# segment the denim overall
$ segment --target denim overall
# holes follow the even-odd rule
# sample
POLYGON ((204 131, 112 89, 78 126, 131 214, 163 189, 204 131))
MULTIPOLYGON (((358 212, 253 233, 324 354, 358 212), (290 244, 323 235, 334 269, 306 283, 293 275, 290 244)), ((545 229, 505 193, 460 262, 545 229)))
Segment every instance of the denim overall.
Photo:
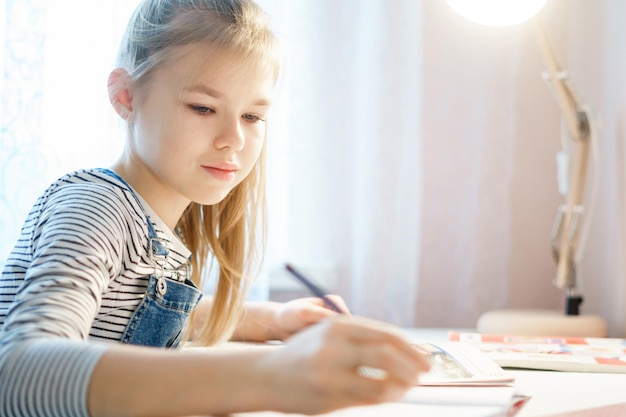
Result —
MULTIPOLYGON (((179 346, 185 331, 190 314, 201 299, 202 293, 188 277, 182 282, 164 277, 165 266, 167 262, 168 250, 156 233, 151 222, 146 215, 147 224, 149 233, 149 255, 155 267, 154 273, 149 276, 149 282, 144 297, 131 318, 121 339, 121 343, 159 347, 174 348, 179 346)), ((123 178, 113 171, 106 169, 98 170, 112 177, 126 185, 138 202, 142 205, 132 189, 123 178)))

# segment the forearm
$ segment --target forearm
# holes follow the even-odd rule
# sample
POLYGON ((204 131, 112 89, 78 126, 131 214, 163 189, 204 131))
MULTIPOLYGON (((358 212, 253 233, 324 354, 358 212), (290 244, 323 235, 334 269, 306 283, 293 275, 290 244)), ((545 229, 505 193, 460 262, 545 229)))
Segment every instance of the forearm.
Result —
POLYGON ((235 331, 232 336, 232 340, 254 342, 262 342, 270 340, 282 340, 286 335, 281 333, 277 328, 276 319, 277 312, 281 305, 280 303, 267 301, 269 302, 247 302, 245 306, 235 331))
MULTIPOLYGON (((281 304, 276 302, 263 301, 261 302, 246 302, 240 319, 231 339, 237 341, 260 342, 271 340, 282 339, 285 335, 280 333, 277 329, 276 324, 276 312, 281 304)), ((208 320, 212 304, 212 297, 204 297, 199 304, 194 315, 192 337, 198 334, 200 330, 208 320)))
POLYGON ((232 413, 269 410, 290 413, 320 414, 344 407, 377 403, 399 399, 417 382, 419 372, 428 370, 428 365, 424 357, 396 333, 372 323, 339 316, 334 320, 328 320, 296 334, 282 346, 246 349, 204 348, 174 351, 132 346, 114 346, 103 355, 92 373, 88 397, 88 404, 91 417, 112 416, 132 416, 161 417, 189 415, 227 415, 232 413), (360 366, 367 366, 383 370, 386 378, 367 378, 354 371, 360 366))
POLYGON ((160 417, 190 415, 222 414, 269 409, 276 400, 272 398, 274 390, 268 385, 269 372, 263 370, 262 361, 267 352, 263 349, 257 350, 195 349, 172 351, 139 347, 121 346, 112 348, 103 355, 93 372, 89 389, 88 404, 91 417, 110 416, 141 416, 160 417))

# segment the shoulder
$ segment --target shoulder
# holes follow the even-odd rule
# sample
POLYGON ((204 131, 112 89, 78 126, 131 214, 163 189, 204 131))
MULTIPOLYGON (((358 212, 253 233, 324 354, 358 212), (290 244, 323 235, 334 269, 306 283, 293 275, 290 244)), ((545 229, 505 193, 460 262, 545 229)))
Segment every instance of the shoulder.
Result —
POLYGON ((33 254, 40 257, 45 253, 52 254, 57 258, 63 254, 73 257, 95 257, 118 268, 119 261, 127 257, 134 259, 141 256, 147 244, 148 234, 146 216, 141 205, 130 188, 121 180, 109 175, 100 169, 74 171, 60 178, 49 186, 40 198, 31 215, 32 223, 30 238, 33 254))
POLYGON ((98 169, 75 171, 60 178, 49 186, 40 198, 31 214, 32 215, 35 240, 43 234, 57 238, 72 235, 79 237, 108 241, 115 246, 123 245, 125 241, 142 241, 147 233, 146 217, 142 207, 128 186, 123 182, 98 169))
POLYGON ((144 221, 145 217, 143 209, 128 186, 119 180, 98 169, 74 171, 60 178, 50 185, 39 201, 42 212, 53 213, 67 212, 80 213, 88 217, 112 217, 144 221))
POLYGON ((92 196, 101 198, 103 202, 110 201, 115 202, 119 205, 123 205, 133 207, 138 204, 128 186, 116 178, 108 175, 102 170, 92 169, 90 170, 80 170, 67 174, 51 184, 44 194, 48 199, 52 199, 64 201, 75 199, 79 200, 83 197, 90 197, 92 196))

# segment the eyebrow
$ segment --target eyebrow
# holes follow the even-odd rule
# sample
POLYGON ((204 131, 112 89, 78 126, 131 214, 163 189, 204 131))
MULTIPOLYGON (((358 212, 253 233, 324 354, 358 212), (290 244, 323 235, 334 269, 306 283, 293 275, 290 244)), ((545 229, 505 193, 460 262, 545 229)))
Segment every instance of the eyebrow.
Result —
MULTIPOLYGON (((186 91, 191 92, 196 92, 200 93, 205 94, 214 98, 220 99, 223 98, 224 94, 214 89, 202 84, 197 84, 199 85, 194 85, 186 89, 186 91)), ((255 100, 252 104, 256 106, 269 106, 272 104, 268 99, 262 98, 255 100)))

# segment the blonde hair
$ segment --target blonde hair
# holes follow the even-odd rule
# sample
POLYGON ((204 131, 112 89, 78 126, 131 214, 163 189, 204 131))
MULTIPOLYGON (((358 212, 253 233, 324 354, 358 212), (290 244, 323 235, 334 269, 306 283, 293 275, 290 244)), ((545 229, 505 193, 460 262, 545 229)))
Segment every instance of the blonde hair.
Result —
MULTIPOLYGON (((134 83, 145 81, 152 71, 167 62, 178 47, 199 43, 207 44, 211 51, 233 54, 244 61, 273 71, 275 79, 278 75, 279 61, 278 41, 270 29, 267 17, 252 0, 143 0, 132 15, 121 44, 118 59, 118 66, 125 69, 134 83)), ((210 316, 196 341, 203 344, 214 344, 226 339, 231 335, 241 311, 254 265, 260 267, 265 240, 265 144, 261 154, 250 174, 220 202, 214 205, 202 205, 192 202, 179 221, 177 228, 192 253, 192 280, 201 288, 211 266, 209 259, 212 253, 220 269, 210 316)))

